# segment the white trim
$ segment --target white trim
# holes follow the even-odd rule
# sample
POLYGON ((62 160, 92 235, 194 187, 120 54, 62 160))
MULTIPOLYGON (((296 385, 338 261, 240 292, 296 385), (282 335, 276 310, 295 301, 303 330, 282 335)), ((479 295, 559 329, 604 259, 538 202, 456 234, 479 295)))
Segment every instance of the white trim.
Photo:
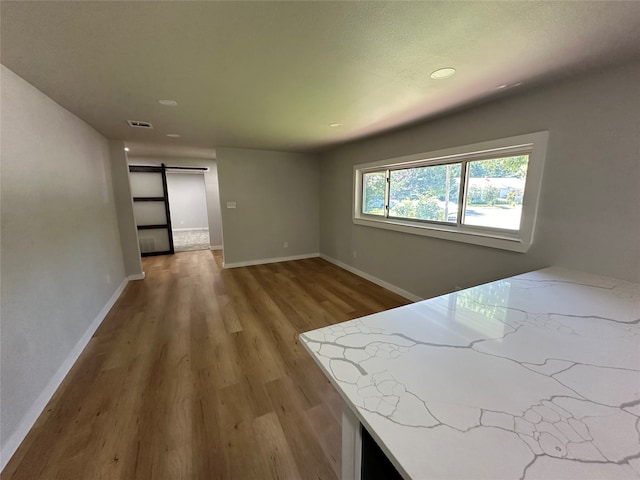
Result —
POLYGON ((416 222, 397 220, 354 218, 353 221, 354 224, 419 235, 461 242, 524 253, 527 251, 531 243, 523 243, 520 239, 510 238, 501 233, 493 234, 489 232, 473 231, 454 230, 454 227, 450 227, 443 225, 417 225, 416 222))
POLYGON ((360 164, 353 167, 354 183, 352 210, 352 220, 354 224, 467 243, 524 253, 528 251, 533 241, 549 133, 545 131, 533 133, 457 147, 360 164), (516 231, 486 228, 470 225, 447 225, 362 214, 362 173, 378 170, 382 167, 413 166, 435 164, 457 160, 472 159, 489 155, 506 155, 510 152, 519 152, 525 149, 529 151, 529 162, 524 193, 520 229, 516 231))
POLYGON ((223 262, 223 268, 233 268, 266 264, 270 263, 274 263, 306 259, 319 257, 321 255, 318 253, 310 253, 312 254, 307 254, 285 257, 281 257, 240 262, 229 263, 223 262))
POLYGON ((223 250, 223 245, 210 245, 209 248, 211 250, 217 251, 218 250, 223 250))
POLYGON ((73 348, 37 398, 33 403, 27 412, 22 418, 16 429, 9 437, 0 450, 0 472, 3 470, 41 414, 62 382, 73 366, 84 349, 91 339, 93 335, 118 299, 122 293, 128 282, 128 278, 125 278, 82 336, 73 348))
POLYGON ((127 278, 129 281, 144 280, 146 275, 145 276, 145 272, 143 272, 140 274, 129 275, 127 278))
POLYGON ((195 227, 193 228, 172 228, 172 231, 176 231, 180 232, 185 231, 207 231, 210 229, 207 227, 195 227))
POLYGON ((330 257, 324 254, 320 254, 320 258, 321 258, 352 273, 372 282, 405 298, 414 302, 418 302, 424 300, 424 299, 405 290, 367 273, 353 267, 340 261, 330 257))
POLYGON ((361 424, 355 413, 347 403, 343 401, 342 418, 342 475, 341 480, 358 480, 362 478, 362 447, 361 424))

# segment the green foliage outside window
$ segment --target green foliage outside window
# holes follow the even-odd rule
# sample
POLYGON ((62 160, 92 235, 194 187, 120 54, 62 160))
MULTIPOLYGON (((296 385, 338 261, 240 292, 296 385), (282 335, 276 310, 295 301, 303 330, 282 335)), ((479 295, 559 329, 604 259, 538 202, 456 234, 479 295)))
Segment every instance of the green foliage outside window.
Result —
POLYGON ((519 156, 507 157, 475 161, 469 163, 469 172, 471 178, 517 178, 524 179, 526 176, 528 161, 528 155, 523 155, 519 156))
POLYGON ((390 207, 389 216, 436 221, 448 221, 450 214, 455 212, 453 205, 457 205, 458 200, 461 170, 461 164, 425 166, 390 171, 390 207))
POLYGON ((385 182, 386 181, 385 172, 373 172, 363 174, 363 212, 372 215, 384 215, 385 182))
POLYGON ((444 208, 440 207, 437 200, 432 196, 426 194, 416 199, 405 199, 396 203, 390 210, 390 215, 396 217, 438 221, 445 221, 444 208))
MULTIPOLYGON (((455 222, 455 215, 459 198, 462 170, 461 162, 455 164, 411 167, 390 171, 389 204, 389 215, 393 217, 450 222, 455 222)), ((469 179, 493 179, 498 178, 525 179, 528 165, 528 155, 472 161, 468 163, 469 179)), ((385 198, 386 170, 364 173, 362 177, 363 181, 363 197, 362 212, 371 215, 385 215, 385 198)), ((484 205, 493 206, 500 203, 513 206, 521 204, 522 192, 511 189, 500 199, 500 190, 492 185, 483 186, 469 185, 467 189, 467 203, 471 205, 484 205)))

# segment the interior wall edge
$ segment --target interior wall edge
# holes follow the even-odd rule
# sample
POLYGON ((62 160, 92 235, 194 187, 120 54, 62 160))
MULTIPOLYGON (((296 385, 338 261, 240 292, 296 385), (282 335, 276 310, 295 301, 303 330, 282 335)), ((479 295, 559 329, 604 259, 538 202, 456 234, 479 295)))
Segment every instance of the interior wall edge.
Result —
POLYGON ((134 215, 133 202, 130 186, 127 159, 123 141, 109 140, 110 163, 114 200, 117 216, 117 222, 126 276, 138 276, 143 274, 138 236, 134 215))

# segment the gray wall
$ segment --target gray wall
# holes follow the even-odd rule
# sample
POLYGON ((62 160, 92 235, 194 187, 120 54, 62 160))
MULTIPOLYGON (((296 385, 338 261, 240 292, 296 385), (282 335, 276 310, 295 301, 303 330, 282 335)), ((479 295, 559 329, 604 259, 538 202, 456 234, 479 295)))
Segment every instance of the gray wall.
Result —
POLYGON ((228 148, 220 148, 216 151, 219 171, 220 193, 224 231, 224 249, 225 265, 318 253, 319 223, 319 167, 316 157, 312 155, 270 151, 228 148), (228 209, 227 202, 236 202, 238 208, 228 209), (283 247, 284 242, 288 242, 288 248, 283 247))
POLYGON ((217 161, 214 159, 190 158, 176 158, 158 157, 138 156, 133 152, 129 152, 128 159, 129 164, 146 165, 159 165, 164 162, 167 165, 209 167, 209 171, 204 174, 207 213, 210 241, 211 247, 218 248, 222 248, 222 223, 219 192, 219 186, 217 161))
POLYGON ((640 64, 631 64, 611 71, 560 82, 548 87, 533 90, 416 126, 347 145, 325 153, 321 163, 321 253, 345 263, 424 298, 452 291, 456 285, 464 287, 550 265, 559 265, 640 282, 640 64), (522 254, 356 225, 352 224, 353 165, 378 160, 532 132, 549 129, 550 134, 535 242, 527 254, 522 254))
POLYGON ((183 173, 167 173, 167 187, 169 196, 172 227, 174 230, 185 229, 208 229, 208 219, 207 215, 205 186, 203 174, 183 173))
POLYGON ((7 69, 2 66, 1 155, 1 309, 0 433, 3 452, 20 424, 79 341, 125 279, 111 180, 108 141, 93 129, 7 69))
POLYGON ((111 168, 111 172, 118 223, 121 247, 123 254, 125 273, 134 278, 140 278, 143 272, 140 255, 137 230, 133 212, 132 199, 129 180, 129 174, 126 154, 123 141, 109 141, 111 168))

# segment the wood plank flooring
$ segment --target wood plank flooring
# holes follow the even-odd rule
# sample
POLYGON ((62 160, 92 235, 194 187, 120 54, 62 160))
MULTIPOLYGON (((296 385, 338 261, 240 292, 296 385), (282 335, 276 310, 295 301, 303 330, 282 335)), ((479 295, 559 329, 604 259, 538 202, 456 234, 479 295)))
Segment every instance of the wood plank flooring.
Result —
POLYGON ((147 279, 130 283, 1 475, 6 480, 64 479, 77 480, 285 479, 332 480, 340 478, 341 399, 296 338, 302 332, 408 303, 405 299, 318 258, 225 270, 221 269, 221 257, 207 250, 143 259, 147 279))

